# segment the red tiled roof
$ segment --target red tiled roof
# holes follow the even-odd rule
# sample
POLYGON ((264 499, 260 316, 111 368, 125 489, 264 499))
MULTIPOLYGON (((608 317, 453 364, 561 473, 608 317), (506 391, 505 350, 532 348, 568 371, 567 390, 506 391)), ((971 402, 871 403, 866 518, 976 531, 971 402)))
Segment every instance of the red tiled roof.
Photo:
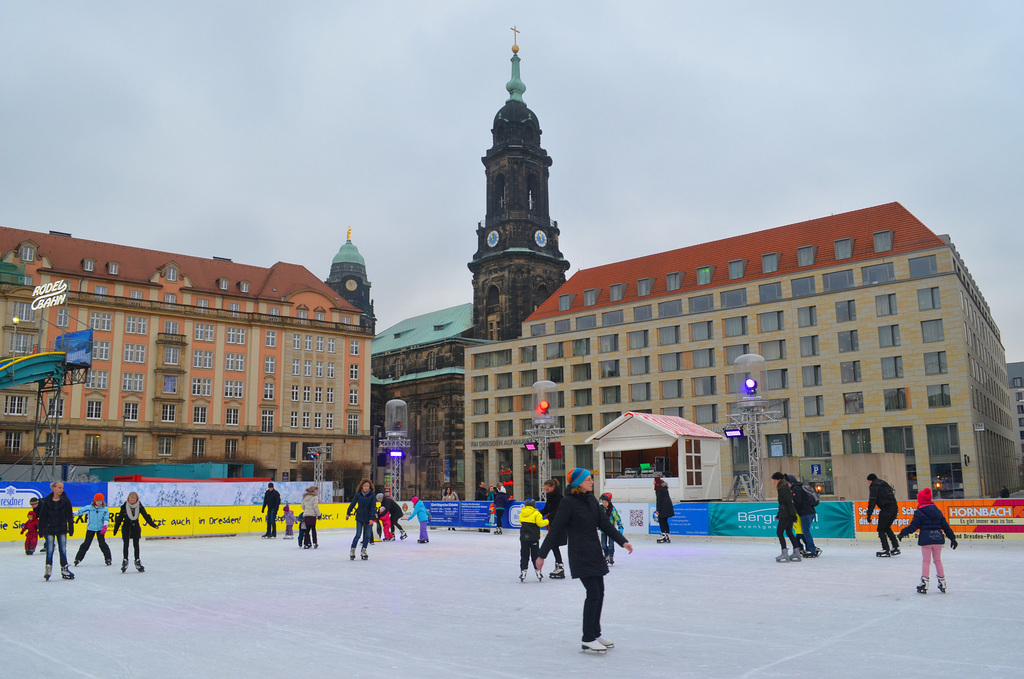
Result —
POLYGON ((0 227, 0 259, 16 249, 28 240, 37 246, 36 260, 46 257, 54 274, 98 278, 146 286, 155 272, 172 263, 179 269, 179 280, 187 276, 192 285, 190 291, 241 298, 271 300, 279 302, 295 293, 310 290, 321 294, 333 301, 335 307, 346 312, 361 313, 326 284, 301 265, 279 262, 268 268, 226 261, 158 251, 122 245, 4 227, 0 227), (83 259, 93 259, 96 263, 95 272, 86 272, 82 266, 83 259), (106 273, 108 262, 115 262, 120 266, 117 276, 106 273), (229 279, 228 290, 221 290, 217 285, 220 278, 229 279), (249 292, 242 293, 237 283, 245 281, 249 283, 249 292))
POLYGON ((752 280, 778 277, 877 258, 879 254, 874 252, 873 233, 890 229, 893 233, 893 247, 887 256, 944 246, 944 242, 900 204, 896 202, 695 245, 578 271, 528 317, 527 322, 637 301, 637 280, 644 278, 654 278, 652 293, 641 298, 647 300, 743 284, 752 280), (809 245, 817 246, 816 262, 813 266, 797 267, 797 249, 809 245), (835 260, 834 241, 843 238, 854 239, 853 257, 835 260), (778 272, 763 273, 761 255, 775 252, 780 256, 778 272), (746 274, 741 279, 729 280, 729 261, 747 260, 746 274), (714 267, 711 284, 696 286, 696 270, 705 266, 714 267), (666 287, 666 275, 673 272, 682 274, 681 289, 668 291, 666 287), (614 284, 627 285, 622 301, 610 302, 609 287, 614 284), (584 307, 584 290, 599 289, 600 293, 597 304, 584 307), (576 295, 569 311, 559 311, 559 297, 566 294, 576 295))

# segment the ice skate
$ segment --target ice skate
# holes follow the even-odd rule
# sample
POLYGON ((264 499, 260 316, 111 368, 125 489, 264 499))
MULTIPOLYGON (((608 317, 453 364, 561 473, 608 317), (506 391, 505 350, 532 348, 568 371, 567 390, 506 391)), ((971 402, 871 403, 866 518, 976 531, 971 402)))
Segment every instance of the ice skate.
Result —
POLYGON ((45 567, 44 580, 48 581, 50 578, 52 570, 52 565, 48 563, 45 567))
POLYGON ((125 574, 128 564, 128 560, 124 559, 122 562, 121 568, 121 572, 125 574))
POLYGON ((143 573, 141 572, 145 572, 145 569, 138 558, 134 561, 134 565, 138 572, 143 573))
POLYGON ((73 563, 73 564, 76 568, 80 563, 80 561, 79 559, 75 559, 73 563))
POLYGON ((70 571, 68 566, 64 565, 61 569, 61 575, 62 579, 68 580, 72 580, 75 578, 74 574, 70 571))
POLYGON ((112 561, 110 558, 106 558, 108 559, 105 559, 105 565, 108 566, 112 565, 112 561))
POLYGON ((356 553, 356 549, 354 547, 350 549, 350 560, 355 560, 356 553))
POLYGON ((778 562, 789 562, 789 554, 787 550, 783 548, 780 555, 774 559, 778 562))
POLYGON ((890 551, 890 555, 892 556, 896 556, 901 554, 901 552, 898 546, 896 546, 890 551))
POLYGON ((365 547, 361 549, 360 557, 361 555, 361 560, 368 560, 369 556, 365 547))
POLYGON ((608 564, 610 565, 614 565, 614 557, 611 555, 609 555, 607 559, 608 564))
POLYGON ((34 550, 25 550, 25 554, 28 555, 32 555, 34 554, 34 550))
POLYGON ((938 588, 941 593, 946 593, 946 582, 945 577, 938 577, 938 588))
POLYGON ((790 553, 789 560, 791 562, 801 562, 802 558, 800 552, 797 548, 793 548, 790 553))
POLYGON ((521 570, 520 575, 519 577, 521 582, 524 582, 527 574, 527 570, 521 570))
POLYGON ((814 554, 810 555, 814 558, 816 558, 820 556, 822 552, 823 551, 819 548, 815 548, 814 554))
POLYGON ((603 645, 607 648, 610 649, 614 647, 614 643, 608 640, 603 637, 598 637, 597 642, 603 645))
POLYGON ((406 532, 403 529, 400 533, 400 538, 401 540, 405 540, 408 536, 406 532))
POLYGON ((607 651, 607 647, 596 640, 586 642, 582 642, 581 646, 581 650, 586 651, 603 652, 607 651))
POLYGON ((418 539, 417 542, 421 544, 427 543, 430 541, 428 540, 422 539, 418 539))
POLYGON ((502 530, 499 528, 498 528, 494 531, 494 535, 500 535, 502 534, 502 530))
POLYGON ((318 549, 318 543, 316 542, 313 543, 313 548, 316 549, 318 549))
POLYGON ((927 594, 929 583, 929 578, 922 576, 921 578, 921 582, 916 588, 918 593, 923 594, 927 594))
POLYGON ((670 542, 670 538, 668 533, 661 533, 661 538, 660 538, 655 542, 660 543, 668 543, 670 542))
POLYGON ((537 576, 538 580, 538 581, 542 581, 544 576, 542 572, 538 570, 535 570, 535 575, 537 576))
POLYGON ((564 565, 561 563, 556 563, 555 568, 548 576, 551 579, 565 579, 564 565))
POLYGON ((885 549, 885 550, 877 552, 876 553, 876 557, 889 557, 893 554, 887 549, 885 549))

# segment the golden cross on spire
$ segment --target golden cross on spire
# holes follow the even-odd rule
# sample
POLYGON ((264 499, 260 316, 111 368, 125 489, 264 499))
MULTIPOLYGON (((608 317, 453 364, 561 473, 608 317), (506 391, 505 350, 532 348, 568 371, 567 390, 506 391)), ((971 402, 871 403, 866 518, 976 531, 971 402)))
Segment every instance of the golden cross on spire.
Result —
POLYGON ((514 34, 514 43, 512 47, 513 54, 518 52, 518 47, 517 43, 518 33, 519 32, 516 26, 514 26, 509 30, 512 30, 514 34))

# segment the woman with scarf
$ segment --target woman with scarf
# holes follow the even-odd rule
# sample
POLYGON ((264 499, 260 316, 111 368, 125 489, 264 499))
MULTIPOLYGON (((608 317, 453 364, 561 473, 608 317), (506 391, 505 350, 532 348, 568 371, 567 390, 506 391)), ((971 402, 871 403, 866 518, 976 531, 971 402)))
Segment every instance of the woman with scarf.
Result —
POLYGON ((125 502, 121 506, 116 518, 113 533, 116 536, 123 523, 124 528, 122 532, 123 542, 123 559, 121 567, 122 574, 126 571, 128 564, 129 542, 133 543, 135 560, 134 565, 140 573, 145 571, 140 559, 140 549, 141 525, 143 520, 156 530, 156 525, 142 504, 137 493, 132 491, 125 502))

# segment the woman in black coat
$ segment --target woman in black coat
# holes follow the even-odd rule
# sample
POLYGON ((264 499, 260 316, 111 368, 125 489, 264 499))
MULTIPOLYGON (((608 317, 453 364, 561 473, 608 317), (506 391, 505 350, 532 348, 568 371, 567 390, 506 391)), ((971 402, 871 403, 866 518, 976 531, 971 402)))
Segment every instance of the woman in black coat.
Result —
POLYGON ((574 468, 567 477, 570 494, 563 499, 536 561, 536 569, 540 571, 546 556, 563 537, 567 537, 569 563, 572 578, 580 580, 587 592, 583 613, 582 650, 604 651, 613 647, 613 643, 602 637, 600 620, 604 594, 603 576, 609 572, 598 537, 597 530, 601 530, 629 552, 633 551, 630 543, 613 527, 593 494, 594 481, 589 471, 581 468, 574 468))
POLYGON ((37 512, 38 522, 38 534, 44 536, 46 560, 44 577, 47 581, 51 574, 55 542, 59 553, 62 577, 66 579, 74 579, 74 575, 69 571, 66 550, 66 542, 68 537, 73 535, 74 528, 73 524, 74 520, 72 504, 64 492, 64 484, 59 481, 51 483, 51 492, 40 501, 37 512))
MULTIPOLYGON (((563 497, 559 481, 553 477, 544 483, 545 497, 545 504, 541 515, 550 522, 553 522, 563 497)), ((551 551, 553 552, 555 560, 555 567, 548 578, 561 579, 565 579, 564 566, 559 544, 553 544, 551 551)))
POLYGON ((356 531, 351 544, 350 553, 350 559, 354 560, 356 546, 361 536, 363 540, 361 556, 364 561, 368 558, 366 550, 372 536, 370 523, 376 519, 376 497, 372 483, 369 479, 363 478, 360 483, 358 490, 351 501, 346 514, 346 519, 350 517, 354 512, 356 516, 356 531))
POLYGON ((793 529, 797 516, 792 490, 785 475, 780 472, 775 472, 771 478, 777 482, 777 489, 779 509, 777 517, 778 522, 777 534, 781 547, 781 554, 776 558, 776 562, 801 561, 798 543, 794 534, 793 529), (792 545, 792 552, 787 554, 785 538, 783 537, 784 533, 789 537, 792 545))
POLYGON ((669 495, 667 486, 660 477, 654 477, 654 486, 656 498, 656 507, 661 534, 661 538, 656 541, 659 543, 670 543, 670 536, 668 519, 674 515, 674 507, 671 499, 669 495))

